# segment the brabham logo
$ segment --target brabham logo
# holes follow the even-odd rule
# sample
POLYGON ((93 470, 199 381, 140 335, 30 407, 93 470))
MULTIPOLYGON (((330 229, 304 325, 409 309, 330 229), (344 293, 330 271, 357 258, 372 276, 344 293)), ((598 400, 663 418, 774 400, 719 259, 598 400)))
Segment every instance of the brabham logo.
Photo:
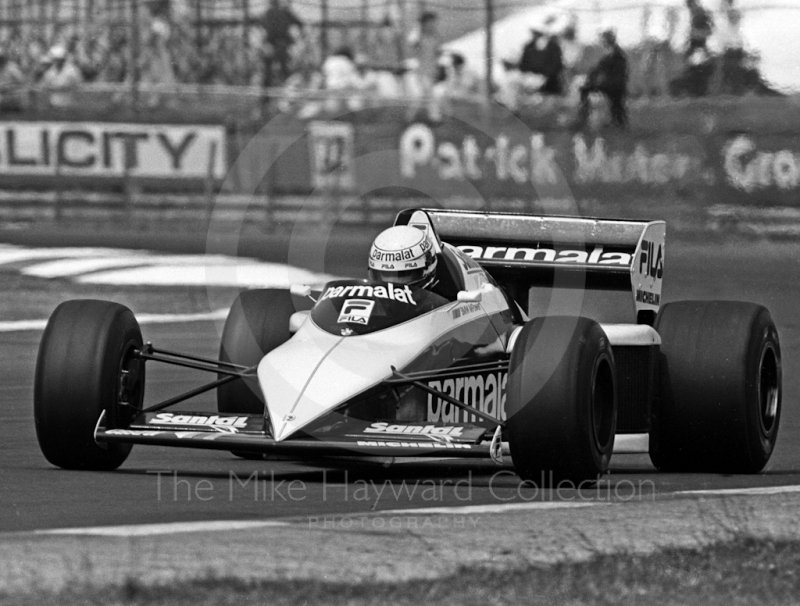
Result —
MULTIPOLYGON (((489 374, 471 375, 443 380, 427 381, 428 386, 469 405, 495 418, 502 420, 506 419, 505 403, 506 399, 507 371, 500 371, 489 374)), ((427 421, 432 422, 459 423, 470 423, 478 421, 475 416, 441 399, 429 394, 427 402, 427 421)))
POLYGON ((244 416, 192 415, 176 415, 172 413, 160 413, 147 420, 147 425, 172 425, 185 427, 190 426, 195 426, 201 428, 208 428, 216 431, 232 433, 237 433, 239 429, 246 428, 248 417, 244 416))
POLYGON ((475 259, 549 263, 573 263, 595 265, 630 266, 632 261, 632 254, 618 251, 604 251, 603 246, 595 246, 591 252, 583 250, 559 250, 548 248, 535 248, 494 246, 460 245, 458 249, 475 259))
POLYGON ((390 284, 375 286, 362 284, 330 287, 321 295, 320 300, 329 298, 352 297, 367 297, 380 298, 394 300, 409 304, 416 305, 416 303, 412 296, 412 291, 407 285, 402 288, 390 284))
POLYGON ((479 312, 481 308, 480 304, 476 303, 468 303, 455 308, 451 310, 451 316, 454 321, 464 316, 468 315, 472 313, 479 312))

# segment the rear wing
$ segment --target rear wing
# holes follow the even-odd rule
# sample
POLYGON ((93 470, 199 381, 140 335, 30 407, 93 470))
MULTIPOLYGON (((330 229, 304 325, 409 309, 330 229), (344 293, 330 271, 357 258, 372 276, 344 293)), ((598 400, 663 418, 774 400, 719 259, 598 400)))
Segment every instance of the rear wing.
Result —
POLYGON ((526 290, 534 285, 553 284, 556 275, 574 274, 576 279, 567 281, 578 287, 631 292, 637 319, 650 324, 660 306, 663 274, 666 224, 662 221, 620 220, 429 209, 413 209, 400 212, 395 224, 408 224, 424 229, 429 227, 436 237, 457 247, 489 271, 522 304, 527 298, 526 290))

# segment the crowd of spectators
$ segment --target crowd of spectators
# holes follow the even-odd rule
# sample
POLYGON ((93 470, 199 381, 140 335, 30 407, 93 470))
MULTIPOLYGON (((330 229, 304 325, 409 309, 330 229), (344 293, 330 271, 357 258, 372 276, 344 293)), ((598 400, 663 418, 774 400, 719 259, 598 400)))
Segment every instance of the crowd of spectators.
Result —
MULTIPOLYGON (((90 22, 79 29, 68 26, 52 29, 50 37, 11 30, 0 47, 0 111, 24 107, 24 88, 33 86, 48 90, 52 106, 68 106, 71 91, 85 82, 130 83, 168 87, 179 83, 257 86, 282 89, 280 108, 310 116, 326 109, 336 109, 344 103, 356 108, 368 96, 411 99, 409 114, 425 110, 434 121, 454 103, 487 98, 486 82, 460 53, 444 51, 436 12, 424 11, 409 34, 389 15, 370 29, 324 36, 313 24, 304 24, 284 0, 271 0, 267 12, 253 20, 249 30, 242 26, 200 27, 186 19, 176 19, 158 8, 142 11, 135 28, 127 23, 90 22), (310 91, 337 91, 332 101, 298 105, 297 101, 310 91)), ((531 24, 531 37, 517 55, 503 58, 503 69, 496 73, 491 92, 496 100, 514 110, 550 97, 568 98, 579 108, 578 123, 584 120, 595 94, 607 97, 612 121, 623 127, 626 121, 625 102, 629 96, 694 95, 717 93, 765 92, 750 55, 745 52, 741 34, 741 15, 733 0, 725 0, 713 14, 699 0, 685 0, 689 27, 686 42, 676 40, 677 8, 666 8, 661 28, 652 26, 651 10, 644 10, 642 43, 624 50, 618 45, 613 29, 603 32, 596 45, 578 43, 579 20, 573 15, 553 14, 542 22, 531 24), (708 43, 716 35, 719 39, 719 54, 712 53, 708 43)), ((155 94, 147 98, 153 103, 161 103, 163 98, 155 94)))
POLYGON ((698 0, 686 0, 688 30, 685 42, 676 38, 680 16, 676 7, 663 7, 663 19, 655 20, 652 9, 646 5, 642 13, 642 37, 639 45, 623 50, 617 42, 615 31, 611 29, 601 32, 597 45, 582 46, 576 43, 578 20, 574 15, 551 15, 542 22, 531 25, 531 36, 518 55, 504 60, 504 71, 499 82, 498 100, 512 109, 538 102, 549 96, 569 97, 579 108, 576 126, 586 122, 593 97, 606 97, 611 123, 624 127, 627 121, 626 101, 629 97, 694 96, 717 94, 772 93, 760 77, 755 56, 745 51, 741 31, 741 12, 735 7, 735 0, 722 0, 715 14, 698 0), (717 50, 710 47, 713 39, 717 50))

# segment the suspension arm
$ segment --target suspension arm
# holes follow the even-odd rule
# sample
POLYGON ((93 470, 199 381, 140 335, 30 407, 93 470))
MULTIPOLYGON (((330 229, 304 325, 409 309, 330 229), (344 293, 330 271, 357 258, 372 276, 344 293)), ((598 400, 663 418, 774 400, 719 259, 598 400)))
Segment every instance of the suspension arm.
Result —
POLYGON ((455 377, 468 373, 488 372, 508 370, 509 365, 508 361, 502 360, 455 367, 440 370, 412 372, 405 374, 401 374, 395 371, 397 378, 387 379, 386 384, 404 384, 414 380, 419 381, 455 377))
POLYGON ((135 353, 140 359, 160 362, 197 370, 227 375, 234 377, 249 377, 254 375, 255 367, 248 367, 223 361, 189 355, 155 348, 148 342, 143 348, 135 353))

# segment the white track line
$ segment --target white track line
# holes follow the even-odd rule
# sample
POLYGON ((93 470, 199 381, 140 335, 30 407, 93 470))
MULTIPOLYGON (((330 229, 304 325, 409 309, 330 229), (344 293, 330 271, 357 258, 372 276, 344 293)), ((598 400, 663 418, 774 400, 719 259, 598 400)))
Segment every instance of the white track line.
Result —
POLYGON ((71 259, 61 259, 37 264, 23 269, 21 273, 34 277, 49 278, 65 278, 96 271, 145 265, 154 262, 152 258, 140 256, 117 256, 115 257, 94 257, 71 259))
POLYGON ((99 248, 31 248, 0 244, 0 265, 25 264, 17 270, 23 275, 48 279, 63 278, 87 284, 183 286, 229 286, 247 288, 288 288, 293 284, 321 285, 337 277, 283 264, 224 255, 184 254, 167 254, 143 250, 99 248))
POLYGON ((73 258, 100 257, 108 257, 124 255, 127 251, 121 249, 99 248, 83 248, 79 247, 57 248, 29 248, 12 245, 0 245, 0 265, 28 261, 44 259, 73 258))
POLYGON ((287 526, 289 523, 277 521, 231 520, 225 521, 188 522, 152 524, 70 528, 36 530, 33 534, 42 535, 70 535, 118 537, 137 537, 184 533, 223 531, 233 531, 268 527, 287 526))
MULTIPOLYGON (((78 258, 64 258, 52 260, 26 267, 21 270, 23 274, 36 277, 51 278, 63 278, 108 269, 142 266, 173 266, 184 267, 188 266, 213 267, 220 266, 234 268, 248 266, 270 266, 265 262, 260 262, 256 259, 232 257, 221 255, 169 255, 142 251, 122 250, 110 255, 95 255, 78 258)), ((282 269, 288 266, 279 265, 282 269)))
POLYGON ((438 507, 415 509, 408 509, 380 511, 374 513, 382 515, 419 515, 454 514, 459 515, 499 513, 504 513, 512 511, 538 510, 561 509, 589 507, 601 504, 596 502, 548 501, 512 503, 503 504, 479 505, 452 507, 438 507))
POLYGON ((200 285, 211 286, 288 288, 293 284, 308 284, 314 286, 336 278, 281 264, 264 262, 239 265, 228 264, 222 265, 209 264, 197 266, 188 266, 184 264, 162 265, 154 263, 150 266, 98 272, 75 277, 75 281, 84 284, 93 284, 183 286, 200 285))
POLYGON ((723 489, 692 490, 688 491, 678 491, 672 494, 685 495, 695 495, 699 496, 708 495, 772 495, 777 494, 800 493, 800 485, 789 485, 787 486, 773 486, 745 488, 723 489))
MULTIPOLYGON (((187 322, 224 320, 227 317, 228 309, 220 309, 215 311, 207 313, 185 314, 136 314, 137 321, 142 324, 188 323, 187 322)), ((0 322, 0 333, 5 332, 14 332, 32 330, 44 330, 47 323, 47 319, 41 319, 37 320, 4 321, 0 322)))

